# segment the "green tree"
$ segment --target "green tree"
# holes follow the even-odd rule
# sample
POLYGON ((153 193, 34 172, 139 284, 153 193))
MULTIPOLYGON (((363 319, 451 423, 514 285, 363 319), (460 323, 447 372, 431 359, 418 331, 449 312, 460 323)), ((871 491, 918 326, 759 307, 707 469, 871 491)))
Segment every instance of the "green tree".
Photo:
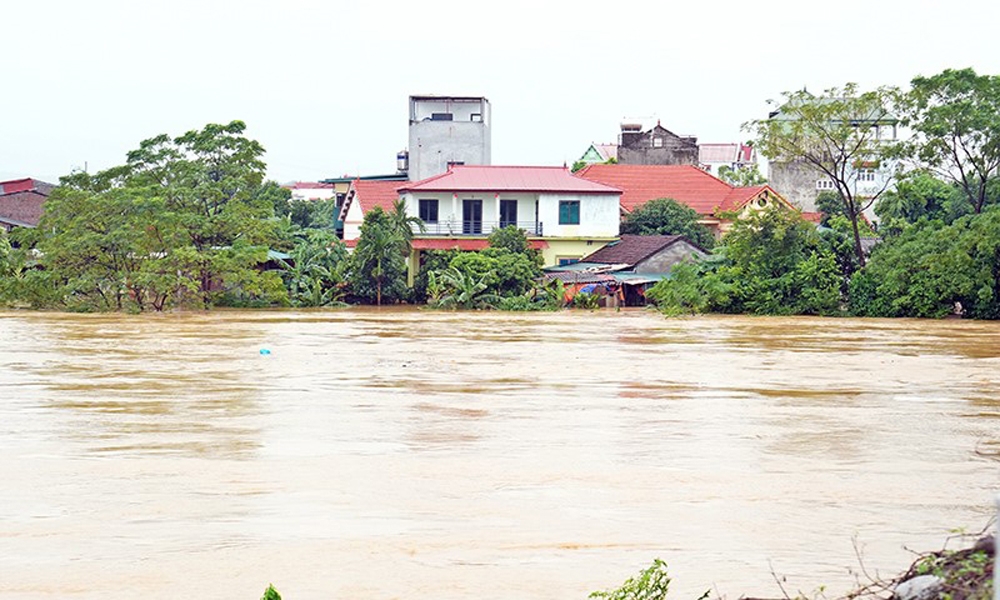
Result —
POLYGON ((274 215, 280 217, 285 217, 289 215, 291 211, 291 190, 283 187, 275 181, 268 180, 255 188, 250 194, 255 201, 262 200, 270 204, 273 208, 274 215))
POLYGON ((406 290, 406 267, 403 252, 405 241, 401 236, 400 229, 390 215, 378 206, 366 213, 360 229, 360 237, 351 259, 349 283, 352 294, 363 301, 380 305, 384 302, 394 303, 402 299, 406 290))
POLYGON ((907 225, 915 223, 922 219, 952 221, 965 212, 968 206, 961 192, 953 185, 939 179, 926 170, 915 170, 900 179, 893 190, 886 191, 875 206, 875 212, 881 220, 880 231, 884 235, 896 235, 907 225))
POLYGON ((283 276, 292 306, 307 307, 327 306, 338 302, 347 293, 345 273, 348 262, 348 256, 343 242, 336 238, 332 231, 319 229, 306 231, 290 254, 291 261, 282 261, 284 269, 283 276))
POLYGON ((699 221, 700 217, 696 211, 669 198, 651 200, 627 215, 622 222, 620 230, 622 234, 651 235, 682 235, 703 248, 710 249, 714 246, 714 238, 711 231, 699 221))
POLYGON ((405 200, 401 199, 396 199, 393 204, 393 209, 389 216, 397 235, 401 241, 401 251, 403 255, 408 257, 412 250, 412 243, 414 236, 414 229, 421 232, 426 230, 424 222, 418 217, 409 215, 407 209, 405 200))
POLYGON ((902 97, 905 122, 915 134, 908 147, 910 155, 938 176, 955 183, 962 192, 973 212, 980 213, 989 202, 988 186, 990 181, 1000 169, 1000 76, 979 75, 971 68, 957 70, 948 69, 932 77, 916 77, 911 82, 911 90, 902 97))
POLYGON ((49 198, 38 230, 44 232, 38 243, 44 263, 73 306, 103 310, 163 308, 170 304, 196 303, 205 308, 231 297, 262 302, 280 301, 284 290, 277 274, 261 272, 257 266, 267 259, 267 248, 277 240, 272 201, 257 192, 264 176, 263 147, 243 136, 245 125, 238 120, 225 125, 211 124, 173 139, 164 134, 141 142, 138 149, 129 153, 126 164, 92 175, 77 172, 61 179, 62 184, 49 198))
POLYGON ((869 264, 851 279, 851 311, 856 315, 888 317, 942 317, 960 307, 968 317, 984 319, 1000 319, 1000 207, 990 207, 980 214, 966 215, 948 226, 939 221, 923 220, 905 230, 898 236, 876 247, 869 264))
POLYGON ((855 84, 848 84, 841 88, 832 88, 817 96, 804 91, 785 93, 782 106, 771 118, 748 122, 744 127, 755 134, 757 148, 772 161, 798 161, 830 179, 843 205, 843 213, 851 223, 856 257, 862 266, 866 260, 862 245, 860 220, 864 211, 873 204, 888 186, 889 178, 881 188, 873 193, 858 193, 858 165, 869 165, 882 169, 897 152, 895 145, 879 138, 879 127, 895 121, 888 111, 895 93, 890 87, 862 93, 855 84))
POLYGON ((770 207, 739 219, 723 240, 726 256, 732 264, 720 270, 734 286, 734 304, 742 312, 761 314, 829 314, 837 311, 840 298, 841 276, 834 257, 823 246, 815 227, 796 213, 776 207, 770 207))
POLYGON ((454 256, 449 265, 479 281, 483 281, 486 285, 489 293, 504 297, 523 295, 533 289, 536 278, 541 277, 541 270, 536 259, 529 254, 512 252, 504 248, 487 248, 479 252, 462 252, 454 256))
POLYGON ((529 252, 529 245, 527 237, 523 230, 514 225, 507 225, 509 226, 493 230, 488 237, 489 246, 493 248, 502 248, 514 253, 520 253, 525 254, 529 252))
POLYGON ((767 179, 760 172, 757 164, 755 163, 750 166, 736 169, 726 165, 720 166, 718 172, 718 178, 736 187, 750 187, 763 185, 767 183, 767 179))

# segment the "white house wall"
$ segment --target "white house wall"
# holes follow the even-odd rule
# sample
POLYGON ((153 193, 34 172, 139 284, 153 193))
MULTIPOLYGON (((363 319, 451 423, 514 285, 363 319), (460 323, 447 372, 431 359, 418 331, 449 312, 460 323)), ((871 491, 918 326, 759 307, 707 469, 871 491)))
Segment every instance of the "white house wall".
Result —
POLYGON ((291 190, 291 199, 296 201, 309 200, 327 200, 335 196, 335 190, 331 188, 301 188, 291 190))
POLYGON ((438 199, 438 225, 429 224, 426 234, 462 234, 463 200, 470 199, 483 200, 483 234, 487 234, 500 224, 500 200, 516 200, 518 204, 517 225, 529 231, 536 221, 536 198, 538 203, 538 217, 544 237, 613 237, 619 234, 620 211, 619 195, 502 193, 498 195, 494 192, 450 193, 406 193, 403 197, 406 202, 408 214, 419 218, 419 199, 438 199), (559 225, 559 201, 580 201, 580 225, 559 225))
POLYGON ((351 201, 344 219, 344 226, 343 239, 347 240, 358 239, 360 236, 360 227, 363 221, 363 213, 358 201, 355 199, 351 201))
POLYGON ((539 194, 539 219, 544 225, 544 237, 613 237, 619 235, 620 213, 619 195, 579 194, 539 194), (580 201, 580 225, 559 225, 559 201, 580 201))

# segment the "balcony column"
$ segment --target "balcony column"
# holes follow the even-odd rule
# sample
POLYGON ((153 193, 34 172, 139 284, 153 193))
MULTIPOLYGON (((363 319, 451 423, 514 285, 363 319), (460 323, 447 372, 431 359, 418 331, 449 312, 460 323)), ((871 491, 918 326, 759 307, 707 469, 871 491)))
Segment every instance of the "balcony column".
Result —
POLYGON ((500 197, 499 193, 495 193, 494 198, 495 207, 494 208, 494 219, 493 217, 494 226, 493 224, 494 230, 500 226, 500 197))
POLYGON ((458 209, 458 197, 457 193, 453 193, 452 202, 451 222, 454 223, 449 231, 449 235, 453 235, 456 227, 458 231, 462 231, 462 224, 458 209))

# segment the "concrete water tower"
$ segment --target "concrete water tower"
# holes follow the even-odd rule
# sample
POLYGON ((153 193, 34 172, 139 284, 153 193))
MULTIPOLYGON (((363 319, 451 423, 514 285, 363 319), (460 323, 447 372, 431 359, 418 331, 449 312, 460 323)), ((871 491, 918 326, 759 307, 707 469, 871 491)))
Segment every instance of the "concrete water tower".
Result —
POLYGON ((491 165, 491 110, 489 101, 483 97, 455 96, 409 96, 409 149, 408 172, 410 181, 418 181, 447 171, 450 165, 491 165))

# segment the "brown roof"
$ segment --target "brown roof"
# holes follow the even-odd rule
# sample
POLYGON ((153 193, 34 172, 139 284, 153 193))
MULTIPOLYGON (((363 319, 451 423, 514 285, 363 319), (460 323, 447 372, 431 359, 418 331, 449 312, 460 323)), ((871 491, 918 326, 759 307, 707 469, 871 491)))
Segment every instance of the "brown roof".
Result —
POLYGON ((625 264, 633 266, 650 257, 679 241, 684 241, 694 247, 703 250, 683 236, 677 235, 622 235, 620 241, 612 242, 593 253, 583 258, 581 262, 609 264, 625 264))
POLYGON ((27 179, 13 180, 0 182, 0 220, 9 225, 37 226, 43 211, 43 204, 55 186, 42 181, 26 178, 27 179))

